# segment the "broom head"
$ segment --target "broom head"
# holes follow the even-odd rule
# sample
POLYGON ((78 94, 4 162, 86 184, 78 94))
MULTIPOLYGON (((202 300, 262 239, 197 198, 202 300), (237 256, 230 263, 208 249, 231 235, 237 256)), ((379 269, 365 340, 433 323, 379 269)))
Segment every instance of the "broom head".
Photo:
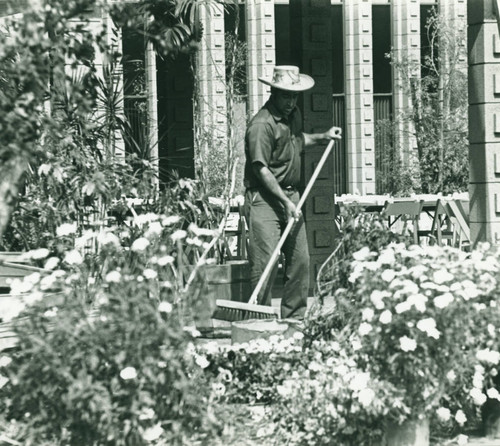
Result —
POLYGON ((224 300, 218 299, 216 302, 216 308, 212 316, 213 319, 228 321, 237 321, 251 319, 262 319, 279 318, 280 310, 271 306, 269 306, 224 300))

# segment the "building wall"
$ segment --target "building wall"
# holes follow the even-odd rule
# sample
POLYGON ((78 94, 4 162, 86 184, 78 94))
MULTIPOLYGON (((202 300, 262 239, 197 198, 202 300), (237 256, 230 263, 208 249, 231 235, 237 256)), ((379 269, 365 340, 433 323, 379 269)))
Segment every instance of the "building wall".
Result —
MULTIPOLYGON (((389 64, 388 60, 373 60, 384 56, 374 52, 373 6, 385 6, 390 9, 391 46, 395 55, 420 61, 422 29, 420 11, 422 5, 436 5, 453 21, 466 23, 465 0, 331 0, 332 5, 343 5, 343 61, 338 58, 332 62, 343 66, 344 95, 334 94, 335 111, 340 103, 344 108, 343 115, 345 119, 343 157, 336 164, 336 176, 347 178, 336 187, 336 193, 374 194, 380 191, 380 177, 386 174, 382 151, 392 150, 377 124, 376 119, 398 116, 407 108, 412 106, 410 98, 402 86, 396 70, 392 70, 391 89, 380 94, 376 92, 377 86, 374 82, 374 69, 382 63, 389 64)), ((250 117, 262 106, 269 94, 268 88, 257 80, 262 76, 270 76, 276 60, 283 64, 295 59, 293 44, 286 48, 283 35, 274 34, 283 29, 283 17, 275 17, 276 5, 282 13, 286 13, 287 0, 245 0, 248 53, 248 97, 247 112, 250 117), (277 45, 280 53, 276 53, 277 45)), ((401 159, 409 169, 415 160, 416 142, 412 135, 413 130, 409 124, 400 124, 396 132, 402 147, 401 159)), ((311 74, 311 67, 300 67, 302 71, 311 74)), ((339 126, 341 118, 331 123, 339 126)), ((467 64, 464 58, 463 63, 465 69, 467 64)), ((421 73, 414 73, 417 79, 421 73)))

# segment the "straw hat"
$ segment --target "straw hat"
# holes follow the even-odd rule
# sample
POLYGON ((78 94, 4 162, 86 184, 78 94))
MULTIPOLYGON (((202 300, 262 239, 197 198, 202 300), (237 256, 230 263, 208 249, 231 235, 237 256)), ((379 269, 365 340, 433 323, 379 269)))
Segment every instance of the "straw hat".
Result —
POLYGON ((315 82, 309 75, 301 74, 298 67, 294 66, 282 65, 284 66, 275 66, 272 79, 260 77, 259 80, 265 84, 278 89, 297 92, 307 90, 313 87, 315 82))

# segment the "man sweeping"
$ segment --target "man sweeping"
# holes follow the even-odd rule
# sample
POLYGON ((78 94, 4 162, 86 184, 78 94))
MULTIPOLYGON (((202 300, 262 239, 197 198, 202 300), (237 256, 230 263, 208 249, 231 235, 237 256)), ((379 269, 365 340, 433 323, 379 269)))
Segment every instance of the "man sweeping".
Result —
MULTIPOLYGON (((301 154, 304 149, 317 143, 341 138, 341 128, 333 127, 324 133, 307 134, 302 131, 302 115, 296 104, 299 93, 314 87, 314 81, 310 76, 300 73, 297 66, 275 66, 272 79, 260 78, 258 79, 271 87, 271 97, 253 118, 248 125, 245 137, 245 149, 246 161, 244 178, 245 192, 245 212, 248 226, 249 246, 249 261, 252 286, 255 288, 272 254, 289 219, 295 219, 295 223, 284 243, 282 250, 285 258, 284 289, 281 305, 281 318, 303 319, 306 310, 309 285, 309 253, 304 222, 301 211, 296 209, 300 198, 298 190, 300 184, 301 162, 301 154)), ((271 297, 270 289, 275 278, 277 268, 258 294, 258 304, 271 306, 271 297)))

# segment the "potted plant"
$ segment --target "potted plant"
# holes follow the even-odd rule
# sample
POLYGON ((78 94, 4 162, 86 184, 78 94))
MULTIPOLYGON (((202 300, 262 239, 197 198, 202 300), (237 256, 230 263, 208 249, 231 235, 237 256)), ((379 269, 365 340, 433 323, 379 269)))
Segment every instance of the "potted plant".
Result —
POLYGON ((343 328, 323 334, 339 343, 359 370, 368 374, 376 382, 383 381, 403 397, 389 408, 384 421, 386 441, 390 444, 423 446, 428 441, 428 420, 436 414, 438 419, 460 426, 470 417, 477 415, 480 406, 489 398, 498 399, 499 394, 491 384, 500 356, 497 345, 500 326, 500 316, 496 298, 498 294, 497 276, 500 269, 498 251, 485 244, 469 254, 449 247, 391 244, 377 253, 366 247, 354 252, 348 287, 337 290, 335 295, 336 309, 331 313, 341 312, 344 316, 343 328))

